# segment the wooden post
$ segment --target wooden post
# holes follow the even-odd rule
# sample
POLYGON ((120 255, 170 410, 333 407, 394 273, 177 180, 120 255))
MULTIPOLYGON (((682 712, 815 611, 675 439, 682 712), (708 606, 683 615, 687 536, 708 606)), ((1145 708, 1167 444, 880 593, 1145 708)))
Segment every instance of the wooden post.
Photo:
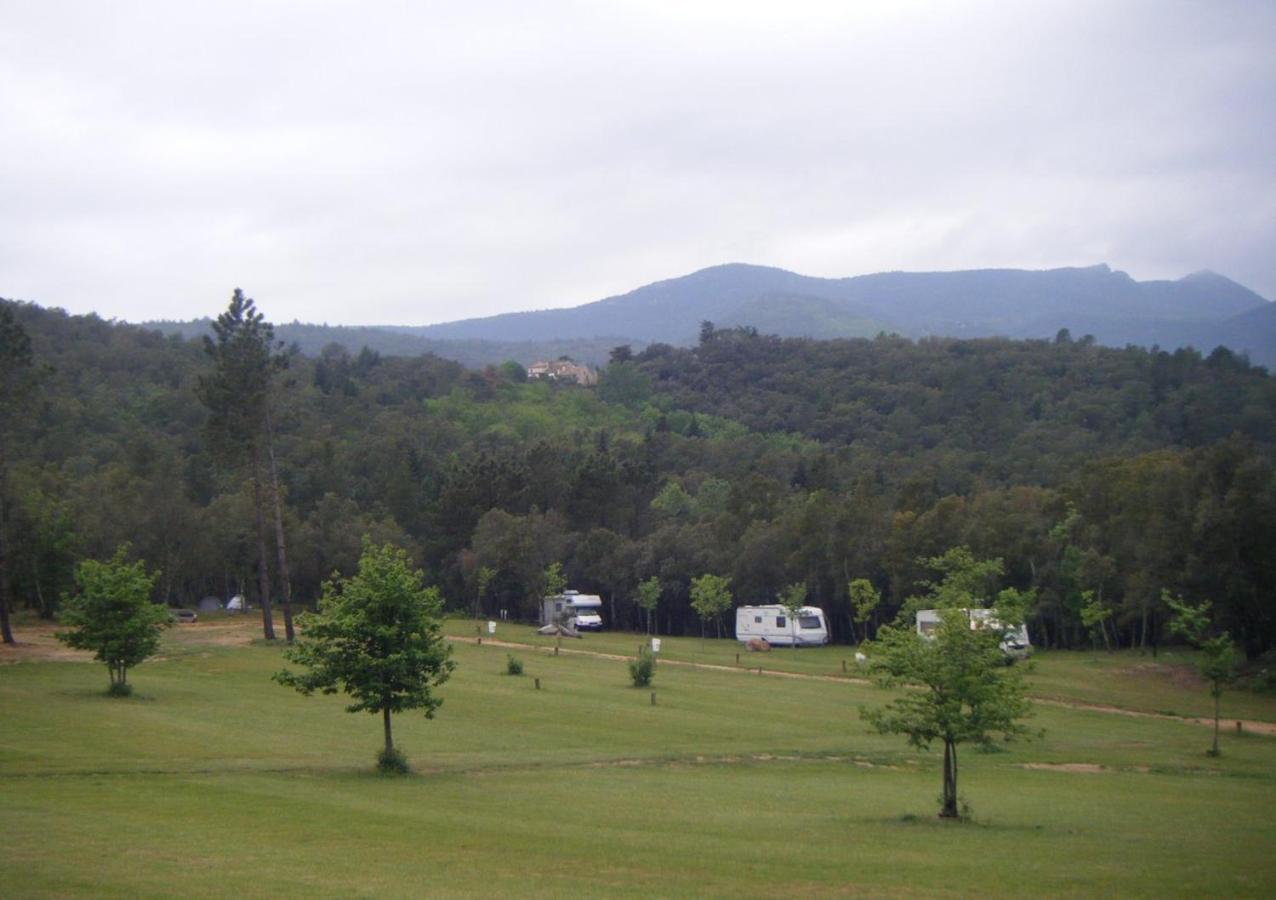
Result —
POLYGON ((847 670, 847 662, 844 658, 841 662, 841 665, 843 674, 846 674, 847 670))
POLYGON ((650 695, 650 701, 652 706, 656 706, 656 692, 652 691, 650 695))
POLYGON ((738 666, 740 661, 740 654, 737 652, 735 656, 736 665, 738 666))
POLYGON ((482 638, 480 635, 477 639, 477 645, 480 646, 482 645, 482 638))
POLYGON ((540 679, 535 677, 534 682, 535 690, 540 690, 540 679))
POLYGON ((555 645, 554 651, 554 655, 557 657, 559 654, 559 647, 555 645))
POLYGON ((1242 735, 1242 722, 1238 720, 1236 723, 1236 731, 1237 735, 1242 735))

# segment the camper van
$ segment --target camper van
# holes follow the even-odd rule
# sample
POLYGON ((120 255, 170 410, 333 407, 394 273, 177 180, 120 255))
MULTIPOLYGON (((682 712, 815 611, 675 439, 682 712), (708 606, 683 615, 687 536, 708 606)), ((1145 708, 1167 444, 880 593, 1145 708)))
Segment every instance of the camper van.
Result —
POLYGON ((600 596, 582 594, 574 590, 568 590, 559 595, 543 598, 542 606, 541 625, 562 624, 570 625, 577 630, 601 630, 602 626, 601 609, 603 604, 600 596))
MULTIPOLYGON (((1012 659, 1025 659, 1031 654, 1032 648, 1025 624, 1011 625, 1004 625, 996 617, 996 610, 983 608, 959 610, 968 616, 971 630, 997 629, 1003 633, 1000 648, 1004 655, 1012 659)), ((942 610, 919 610, 916 614, 916 631, 924 637, 929 637, 940 623, 942 610)))
POLYGON ((738 607, 736 615, 736 639, 744 644, 753 639, 764 639, 770 644, 780 646, 817 646, 829 643, 829 633, 826 617, 821 609, 814 607, 802 607, 798 617, 792 617, 784 606, 777 605, 747 606, 738 607))

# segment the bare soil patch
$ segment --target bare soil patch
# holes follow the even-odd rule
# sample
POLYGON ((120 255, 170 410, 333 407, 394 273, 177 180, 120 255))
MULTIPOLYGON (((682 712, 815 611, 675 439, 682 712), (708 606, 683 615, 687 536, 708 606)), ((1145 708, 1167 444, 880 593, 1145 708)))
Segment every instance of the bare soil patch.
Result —
POLYGON ((1165 682, 1183 690, 1196 690, 1205 687, 1206 683, 1192 665, 1147 662, 1114 669, 1114 674, 1127 678, 1165 682))
POLYGON ((1033 770, 1058 771, 1089 774, 1101 774, 1108 770, 1100 764, 1088 763, 1027 763, 1021 768, 1033 770))
POLYGON ((91 652, 72 649, 58 641, 54 635, 57 627, 54 623, 40 622, 33 624, 14 626, 13 631, 17 644, 0 644, 0 664, 4 664, 31 661, 54 661, 93 662, 93 656, 91 652))

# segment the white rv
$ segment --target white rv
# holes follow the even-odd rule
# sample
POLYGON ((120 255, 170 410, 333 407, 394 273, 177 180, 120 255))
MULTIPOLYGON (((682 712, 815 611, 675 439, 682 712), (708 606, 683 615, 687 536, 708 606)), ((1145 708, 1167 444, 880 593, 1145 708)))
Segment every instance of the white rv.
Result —
MULTIPOLYGON (((995 629, 1002 632, 1001 651, 1008 657, 1015 659, 1025 659, 1031 654, 1032 648, 1025 624, 1005 625, 997 619, 996 610, 983 608, 959 610, 968 616, 971 630, 995 629)), ((931 609, 918 611, 915 618, 917 633, 928 638, 941 622, 942 610, 931 609)))
POLYGON ((566 590, 563 594, 543 598, 541 625, 562 624, 569 625, 578 630, 602 630, 601 610, 603 603, 598 595, 586 595, 573 590, 566 590))
POLYGON ((792 617, 784 606, 770 605, 738 607, 736 615, 736 639, 745 643, 752 639, 765 639, 769 644, 783 646, 817 646, 829 643, 829 632, 826 617, 820 608, 804 606, 797 617, 792 617))

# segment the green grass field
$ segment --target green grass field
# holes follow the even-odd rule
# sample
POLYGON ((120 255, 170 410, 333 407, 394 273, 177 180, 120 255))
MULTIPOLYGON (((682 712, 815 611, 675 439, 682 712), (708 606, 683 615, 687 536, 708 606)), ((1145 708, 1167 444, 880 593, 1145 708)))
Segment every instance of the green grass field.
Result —
MULTIPOLYGON (((935 818, 939 754, 913 751, 901 739, 868 733, 857 707, 882 703, 890 695, 840 674, 849 648, 770 652, 761 666, 835 677, 802 680, 734 669, 734 641, 665 640, 665 657, 699 665, 661 665, 651 692, 629 688, 625 662, 592 653, 632 654, 642 637, 606 633, 568 642, 555 658, 551 641, 502 623, 495 638, 540 646, 520 649, 456 642, 457 667, 436 720, 397 716, 395 739, 417 772, 402 780, 370 774, 381 731, 378 718, 344 713, 340 697, 302 697, 269 681, 282 662, 279 647, 245 642, 254 624, 181 626, 168 634, 162 657, 133 671, 134 697, 107 699, 105 667, 32 655, 0 668, 0 822, 6 866, 4 896, 343 895, 632 895, 685 896, 1049 894, 1271 896, 1276 882, 1276 737, 1224 731, 1222 758, 1208 758, 1209 729, 1184 722, 1041 704, 1032 722, 1045 737, 989 754, 968 750, 962 755, 961 791, 973 808, 973 823, 942 823, 935 818), (502 675, 509 651, 525 660, 523 677, 502 675)), ((1209 697, 1176 669, 1187 661, 1121 655, 1045 654, 1031 675, 1034 695, 1190 716, 1209 712, 1209 697)), ((1235 717, 1276 723, 1276 697, 1232 693, 1224 711, 1235 717)), ((448 631, 473 639, 473 622, 452 621, 448 631)))

